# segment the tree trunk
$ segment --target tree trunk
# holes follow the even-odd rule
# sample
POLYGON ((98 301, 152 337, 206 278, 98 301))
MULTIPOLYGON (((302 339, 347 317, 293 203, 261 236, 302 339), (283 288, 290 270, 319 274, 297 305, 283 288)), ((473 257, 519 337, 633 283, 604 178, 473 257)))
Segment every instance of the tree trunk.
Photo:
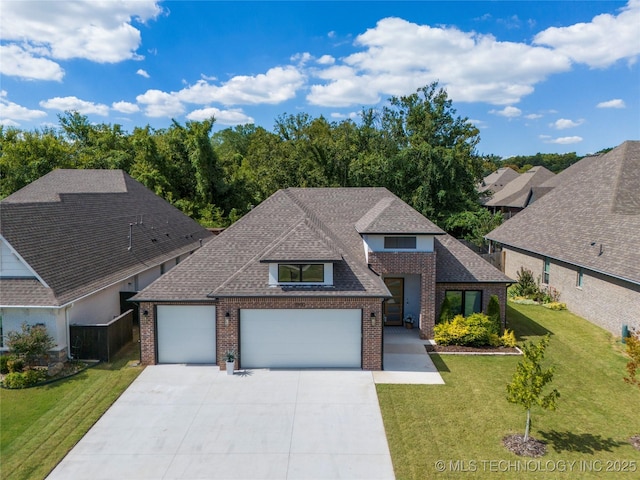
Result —
POLYGON ((528 409, 527 412, 527 416, 525 433, 524 440, 525 444, 527 442, 529 437, 530 423, 530 409, 528 409))

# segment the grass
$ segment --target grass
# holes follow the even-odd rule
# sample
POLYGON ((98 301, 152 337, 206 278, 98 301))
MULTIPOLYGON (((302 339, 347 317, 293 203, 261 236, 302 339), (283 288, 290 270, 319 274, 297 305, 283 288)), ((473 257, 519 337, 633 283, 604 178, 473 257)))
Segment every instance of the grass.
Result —
POLYGON ((548 332, 551 338, 543 366, 555 366, 553 385, 561 394, 556 411, 532 410, 532 436, 547 443, 548 450, 545 456, 534 460, 512 454, 502 444, 502 438, 509 434, 524 433, 526 416, 523 408, 506 401, 506 385, 510 380, 521 357, 432 356, 446 385, 376 385, 397 480, 436 478, 516 478, 524 475, 527 479, 552 478, 598 478, 605 475, 611 478, 636 478, 640 471, 640 452, 627 443, 630 436, 640 433, 640 389, 623 382, 627 360, 623 348, 609 333, 566 311, 552 311, 536 305, 508 305, 508 328, 514 328, 519 341, 535 341, 548 332))
POLYGON ((127 367, 127 361, 140 358, 136 342, 127 347, 112 364, 101 364, 68 379, 39 387, 21 390, 0 390, 0 478, 5 480, 44 479, 50 472, 141 372, 142 367, 127 367))

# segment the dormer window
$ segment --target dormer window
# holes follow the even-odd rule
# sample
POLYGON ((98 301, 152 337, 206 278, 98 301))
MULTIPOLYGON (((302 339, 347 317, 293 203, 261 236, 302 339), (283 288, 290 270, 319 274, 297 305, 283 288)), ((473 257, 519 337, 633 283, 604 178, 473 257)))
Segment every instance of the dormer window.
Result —
POLYGON ((324 283, 324 272, 325 268, 324 264, 278 264, 278 283, 324 283))
POLYGON ((415 236, 384 236, 384 249, 411 249, 415 250, 417 245, 415 236))

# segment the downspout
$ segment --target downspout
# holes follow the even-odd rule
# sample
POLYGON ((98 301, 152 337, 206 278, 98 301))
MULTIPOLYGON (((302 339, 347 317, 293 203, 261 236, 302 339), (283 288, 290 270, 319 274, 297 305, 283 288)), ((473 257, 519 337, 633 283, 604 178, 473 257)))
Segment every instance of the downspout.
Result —
POLYGON ((67 350, 67 358, 71 358, 70 330, 69 317, 69 311, 74 305, 72 302, 71 304, 66 306, 65 309, 65 330, 66 334, 67 350))

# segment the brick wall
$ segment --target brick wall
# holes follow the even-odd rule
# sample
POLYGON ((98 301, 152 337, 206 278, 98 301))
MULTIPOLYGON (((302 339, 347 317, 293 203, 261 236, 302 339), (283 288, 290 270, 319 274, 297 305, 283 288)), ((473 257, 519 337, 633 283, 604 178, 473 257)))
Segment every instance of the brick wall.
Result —
MULTIPOLYGON (((640 286, 595 272, 583 269, 583 284, 581 289, 577 285, 578 267, 570 264, 550 259, 550 266, 549 285, 560 292, 560 301, 566 303, 569 310, 617 336, 621 335, 622 325, 626 325, 631 328, 640 329, 640 286)), ((505 246, 505 273, 516 280, 516 272, 523 266, 533 272, 535 279, 542 275, 544 256, 532 254, 505 246)))
MULTIPOLYGON (((362 369, 367 370, 382 370, 382 298, 343 298, 277 297, 271 298, 257 297, 255 298, 221 298, 216 305, 216 341, 217 361, 223 370, 225 367, 224 353, 230 350, 239 351, 239 311, 244 308, 261 309, 362 309, 362 369), (371 312, 375 313, 376 320, 375 325, 371 324, 371 312)), ((155 316, 156 309, 154 304, 143 302, 140 306, 140 336, 142 356, 141 360, 144 365, 156 364, 155 316), (148 315, 143 315, 144 310, 148 310, 148 315)))
POLYGON ((421 278, 421 287, 420 310, 419 326, 421 338, 433 338, 433 329, 435 325, 435 308, 436 304, 435 293, 436 258, 435 252, 369 252, 369 262, 373 271, 380 275, 420 274, 421 278))
POLYGON ((447 290, 456 290, 460 291, 473 290, 482 290, 482 312, 487 313, 488 305, 491 295, 497 295, 500 304, 501 322, 503 329, 506 324, 507 284, 483 283, 438 283, 436 286, 436 303, 437 307, 436 318, 438 318, 441 312, 441 308, 447 290))

